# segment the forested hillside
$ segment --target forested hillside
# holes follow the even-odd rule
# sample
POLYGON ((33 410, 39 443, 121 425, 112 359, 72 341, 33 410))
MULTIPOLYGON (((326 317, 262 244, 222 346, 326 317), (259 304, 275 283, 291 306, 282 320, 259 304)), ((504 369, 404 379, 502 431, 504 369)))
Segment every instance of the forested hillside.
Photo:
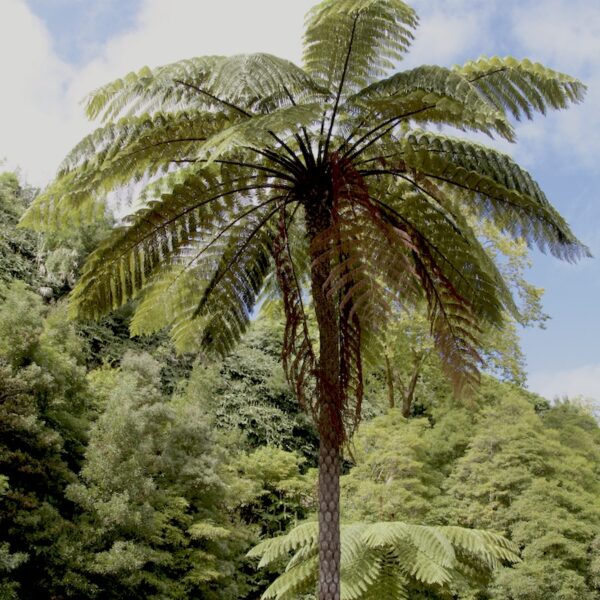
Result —
MULTIPOLYGON (((97 323, 74 323, 66 317, 66 297, 77 278, 79 266, 109 228, 110 222, 78 228, 63 236, 33 234, 15 225, 35 193, 7 172, 0 177, 0 599, 257 599, 286 563, 259 570, 247 552, 260 541, 281 534, 315 514, 317 436, 308 416, 300 410, 281 368, 283 325, 276 301, 262 311, 237 349, 221 362, 210 362, 202 356, 176 354, 165 334, 130 339, 128 327, 131 305, 97 323)), ((444 587, 412 583, 410 598, 458 598, 465 600, 592 600, 600 598, 600 427, 585 409, 565 400, 553 404, 523 389, 523 366, 514 331, 488 339, 490 373, 475 392, 456 398, 428 344, 426 329, 416 317, 399 325, 386 344, 386 360, 368 373, 362 425, 345 452, 342 498, 342 523, 393 521, 439 526, 456 525, 491 530, 508 536, 519 548, 522 561, 476 578, 466 571, 444 587)), ((543 320, 537 291, 519 277, 526 252, 513 246, 507 262, 526 299, 532 322, 543 320)))

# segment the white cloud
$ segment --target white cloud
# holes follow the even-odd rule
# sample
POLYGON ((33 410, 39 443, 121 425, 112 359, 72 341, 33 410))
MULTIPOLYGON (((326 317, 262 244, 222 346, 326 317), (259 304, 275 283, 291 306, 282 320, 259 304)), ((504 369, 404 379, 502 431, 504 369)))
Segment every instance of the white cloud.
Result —
POLYGON ((72 70, 54 55, 50 37, 44 26, 29 10, 21 0, 3 0, 0 12, 0 70, 4 83, 0 98, 0 158, 7 158, 10 166, 20 164, 35 183, 46 180, 51 174, 54 155, 64 154, 68 146, 69 132, 75 128, 72 113, 63 102, 65 82, 72 76, 72 70))
POLYGON ((467 58, 476 58, 486 51, 486 40, 491 39, 490 28, 496 4, 490 1, 486 3, 460 0, 452 0, 445 2, 433 3, 429 1, 421 1, 411 2, 420 17, 420 23, 415 36, 415 40, 406 61, 406 66, 417 66, 423 64, 431 64, 450 66, 467 58))
POLYGON ((539 61, 552 68, 569 74, 578 78, 588 85, 588 93, 583 104, 549 115, 547 119, 538 119, 519 130, 520 144, 518 152, 535 156, 539 162, 550 149, 575 166, 580 166, 586 169, 598 169, 597 155, 600 151, 600 65, 598 58, 600 54, 600 3, 583 0, 550 0, 543 2, 516 3, 511 14, 512 33, 518 46, 522 48, 525 55, 539 61))
POLYGON ((40 185, 50 180, 61 159, 74 144, 94 126, 84 120, 80 100, 94 88, 147 64, 153 66, 192 56, 207 54, 230 54, 261 51, 277 54, 296 61, 300 60, 304 14, 312 4, 312 0, 296 0, 292 2, 277 0, 256 0, 252 2, 225 0, 210 4, 193 0, 144 0, 134 29, 108 40, 94 60, 77 69, 59 60, 53 49, 51 38, 43 23, 30 11, 24 0, 1 0, 0 5, 0 70, 6 83, 0 98, 0 159, 7 158, 9 168, 20 166, 29 182, 40 185))
POLYGON ((577 72, 581 75, 586 67, 598 65, 597 58, 600 54, 600 4, 586 0, 546 0, 542 2, 516 3, 511 16, 513 35, 527 52, 534 53, 539 59, 567 70, 577 72))
MULTIPOLYGON (((153 66, 196 55, 265 51, 300 61, 303 17, 315 0, 256 0, 252 2, 230 0, 208 3, 195 0, 143 0, 135 25, 131 30, 114 37, 98 49, 94 59, 76 68, 60 60, 53 49, 52 41, 43 23, 32 14, 24 0, 1 0, 0 5, 0 68, 6 84, 0 98, 0 158, 7 157, 11 166, 19 163, 30 181, 39 185, 49 180, 61 159, 71 146, 94 126, 85 121, 79 101, 91 90, 146 64, 153 66)), ((600 127, 600 66, 595 58, 600 54, 600 38, 594 34, 600 29, 600 5, 592 6, 584 0, 554 0, 544 3, 510 3, 514 38, 522 48, 514 52, 538 57, 557 68, 578 74, 592 85, 585 105, 519 126, 519 144, 508 149, 527 165, 542 161, 549 148, 556 149, 556 155, 589 167, 600 150, 600 136, 591 135, 600 127)), ((422 19, 406 66, 425 63, 450 64, 484 52, 493 52, 499 3, 479 0, 452 0, 434 3, 416 0, 414 4, 422 19)))
POLYGON ((531 390, 540 394, 551 400, 557 397, 568 396, 572 398, 579 397, 592 399, 600 404, 600 363, 562 370, 540 371, 532 373, 529 378, 528 386, 531 390))

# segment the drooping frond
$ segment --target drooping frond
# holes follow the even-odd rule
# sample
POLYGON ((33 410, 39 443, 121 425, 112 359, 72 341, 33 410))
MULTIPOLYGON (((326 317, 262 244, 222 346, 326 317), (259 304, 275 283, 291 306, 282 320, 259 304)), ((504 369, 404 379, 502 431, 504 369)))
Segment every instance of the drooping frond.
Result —
MULTIPOLYGON (((482 363, 478 350, 481 346, 484 326, 502 327, 505 311, 516 315, 517 311, 512 296, 494 263, 486 253, 461 215, 439 206, 428 196, 422 193, 406 193, 400 201, 391 196, 386 198, 382 210, 388 219, 411 240, 413 269, 417 283, 412 286, 424 291, 429 309, 429 320, 434 343, 447 372, 457 389, 478 379, 478 370, 482 363)), ((405 297, 403 293, 397 300, 401 303, 405 297)), ((437 195, 438 199, 443 200, 443 196, 437 195)))
POLYGON ((163 111, 185 107, 207 110, 214 109, 223 110, 224 106, 219 100, 198 92, 195 88, 206 83, 216 67, 226 59, 219 56, 208 56, 189 59, 152 69, 145 67, 136 72, 132 72, 122 78, 98 88, 87 97, 85 106, 87 116, 91 119, 101 118, 105 123, 125 113, 152 112, 159 107, 163 111), (185 82, 190 85, 175 84, 175 81, 185 82))
POLYGON ((49 225, 70 222, 90 206, 101 205, 107 194, 120 186, 138 182, 166 171, 182 161, 195 160, 203 144, 218 132, 230 126, 232 122, 224 113, 209 113, 194 111, 181 111, 124 118, 115 123, 108 124, 85 137, 64 159, 57 178, 35 201, 22 221, 28 226, 44 226, 47 230, 49 225))
POLYGON ((211 238, 219 232, 221 227, 244 220, 259 209, 246 199, 259 190, 269 190, 276 186, 255 175, 245 174, 221 179, 219 169, 203 169, 196 167, 182 182, 174 186, 171 191, 130 217, 130 225, 118 228, 110 235, 90 257, 72 296, 72 307, 75 314, 81 317, 93 318, 123 304, 138 293, 152 273, 164 265, 172 263, 188 253, 197 244, 210 243, 211 238))
POLYGON ((109 166, 116 170, 121 167, 129 175, 128 163, 143 163, 150 159, 163 164, 186 157, 193 158, 197 152, 197 148, 210 137, 234 124, 236 120, 228 116, 223 112, 206 112, 195 110, 184 110, 165 113, 144 114, 137 116, 126 117, 98 129, 83 139, 66 157, 61 164, 58 174, 59 178, 79 168, 88 171, 105 171, 109 166))
POLYGON ((409 119, 417 122, 452 125, 458 128, 484 132, 489 135, 496 133, 509 140, 514 140, 514 133, 502 110, 489 103, 463 76, 443 67, 431 66, 423 66, 408 71, 404 71, 370 85, 350 98, 348 102, 348 108, 358 107, 371 111, 372 119, 377 116, 375 122, 378 126, 382 119, 392 124, 397 121, 409 119))
POLYGON ((565 109, 571 103, 577 103, 582 101, 587 87, 576 79, 528 60, 518 60, 511 57, 483 57, 475 61, 470 61, 463 65, 454 67, 454 71, 467 79, 485 99, 500 110, 510 112, 517 120, 524 116, 531 119, 535 110, 544 114, 549 109, 565 109))
POLYGON ((418 21, 413 10, 401 0, 324 0, 313 8, 307 15, 304 43, 304 63, 306 71, 323 86, 335 93, 343 87, 347 94, 361 88, 383 75, 399 61, 408 48, 413 38, 412 31, 418 21))
POLYGON ((331 225, 312 241, 311 254, 318 257, 317 262, 326 262, 329 266, 329 276, 326 282, 326 293, 335 303, 339 319, 340 369, 340 390, 346 434, 349 438, 360 420, 363 386, 362 365, 364 357, 378 355, 378 341, 389 317, 395 289, 402 288, 406 302, 410 303, 411 292, 418 294, 414 285, 414 272, 407 254, 406 239, 381 218, 380 209, 372 203, 366 181, 350 162, 337 155, 331 155, 329 165, 332 183, 331 225))
POLYGON ((100 88, 89 96, 86 107, 89 118, 101 117, 106 121, 113 119, 123 113, 134 114, 144 111, 153 112, 158 108, 163 111, 167 109, 186 109, 226 111, 231 115, 248 116, 255 111, 264 112, 299 101, 312 101, 326 94, 308 74, 289 61, 264 53, 227 57, 211 56, 194 58, 151 69, 147 67, 100 88))
MULTIPOLYGON (((422 584, 434 590, 447 591, 450 582, 469 577, 469 569, 473 569, 475 575, 486 576, 503 564, 519 562, 517 546, 501 536, 490 532, 456 527, 439 527, 414 525, 401 522, 383 522, 374 524, 360 523, 341 525, 341 600, 359 600, 381 598, 407 598, 410 583, 422 584)), ((249 556, 261 558, 259 566, 263 567, 294 554, 285 571, 264 593, 263 599, 292 600, 300 594, 313 591, 316 579, 316 557, 318 530, 316 522, 299 526, 283 536, 264 541, 249 552, 249 556)))
POLYGON ((189 299, 200 297, 206 286, 206 273, 198 268, 191 268, 183 263, 169 265, 156 272, 145 287, 138 303, 130 325, 131 336, 150 335, 167 327, 176 350, 180 352, 198 352, 206 320, 192 318, 197 305, 189 299))
POLYGON ((196 299, 196 308, 192 317, 207 320, 203 330, 200 347, 223 356, 232 350, 247 328, 258 296, 263 286, 266 277, 271 268, 273 232, 275 227, 278 208, 270 202, 260 213, 254 214, 230 236, 213 273, 202 295, 196 299))
POLYGON ((250 213, 250 209, 245 210, 245 217, 232 226, 220 230, 216 228, 184 256, 180 256, 175 264, 159 271, 149 284, 135 313, 131 326, 132 335, 141 335, 152 333, 167 325, 177 349, 182 352, 200 349, 223 356, 230 351, 246 330, 258 295, 271 266, 273 219, 277 209, 273 209, 269 202, 250 213))
POLYGON ((413 132, 398 142, 398 161, 394 164, 393 159, 389 164, 401 174, 418 183, 419 175, 440 183, 445 183, 473 194, 469 198, 473 205, 482 215, 490 218, 499 227, 516 238, 522 238, 530 245, 535 244, 542 250, 548 250, 557 257, 569 260, 588 255, 588 250, 577 240, 564 220, 548 201, 545 195, 529 173, 520 167, 507 155, 477 143, 427 132, 413 132))
POLYGON ((383 170, 356 170, 348 160, 339 157, 331 163, 334 198, 332 206, 332 225, 315 240, 322 260, 327 260, 331 266, 326 291, 337 302, 341 340, 347 362, 341 367, 345 410, 347 432, 351 433, 359 413, 362 384, 361 364, 365 357, 381 355, 379 344, 391 317, 406 308, 419 305, 424 297, 428 300, 433 337, 443 361, 457 388, 476 379, 481 360, 477 350, 481 344, 483 325, 500 327, 503 323, 504 312, 517 313, 511 294, 493 262, 485 252, 466 220, 439 189, 427 185, 417 192, 406 182, 399 183, 383 170))
POLYGON ((315 378, 317 370, 317 357, 309 332, 308 317, 302 297, 303 292, 302 279, 299 270, 302 266, 294 255, 290 238, 287 208, 282 204, 280 208, 277 232, 273 241, 273 254, 276 278, 283 302, 285 318, 285 328, 282 354, 284 370, 288 380, 294 390, 299 403, 303 408, 308 408, 313 415, 318 412, 318 400, 316 396, 315 378))
POLYGON ((443 534, 453 545, 457 553, 465 555, 476 556, 487 564, 492 569, 496 569, 504 562, 514 562, 515 556, 517 550, 514 543, 511 542, 504 537, 491 531, 482 530, 476 531, 454 526, 445 526, 440 528, 443 534), (470 533, 465 535, 466 531, 470 533))

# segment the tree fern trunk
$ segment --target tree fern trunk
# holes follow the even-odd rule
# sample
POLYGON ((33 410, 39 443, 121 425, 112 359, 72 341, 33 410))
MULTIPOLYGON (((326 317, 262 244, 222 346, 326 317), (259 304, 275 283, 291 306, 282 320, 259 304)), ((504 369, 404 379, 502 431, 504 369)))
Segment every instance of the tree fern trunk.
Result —
POLYGON ((322 240, 319 236, 331 226, 331 212, 326 198, 309 203, 305 206, 307 227, 310 242, 312 298, 318 324, 320 345, 318 383, 318 398, 319 408, 318 427, 320 440, 318 505, 319 509, 319 600, 340 600, 340 558, 341 554, 340 539, 339 506, 340 451, 343 439, 342 397, 340 386, 340 359, 338 318, 335 300, 326 294, 325 287, 330 271, 329 261, 320 259, 324 249, 322 240))
POLYGON ((339 446, 334 437, 325 431, 321 431, 320 436, 319 467, 319 592, 318 596, 319 600, 340 600, 340 561, 341 551, 339 517, 339 507, 340 497, 339 490, 340 468, 340 457, 339 446))

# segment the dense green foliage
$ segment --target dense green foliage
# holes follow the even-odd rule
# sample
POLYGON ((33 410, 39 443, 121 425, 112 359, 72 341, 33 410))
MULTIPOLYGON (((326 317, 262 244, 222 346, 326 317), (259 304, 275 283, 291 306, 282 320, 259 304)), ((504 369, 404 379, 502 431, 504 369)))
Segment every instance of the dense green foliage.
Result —
MULTIPOLYGON (((66 598, 176 598, 256 599, 286 563, 255 572, 256 562, 244 556, 257 541, 286 533, 315 511, 315 434, 294 403, 278 360, 283 327, 273 308, 256 322, 233 355, 213 365, 177 359, 165 338, 129 339, 126 312, 96 325, 79 328, 67 322, 62 301, 48 304, 36 290, 48 281, 33 267, 22 270, 24 279, 2 284, 0 295, 0 597, 9 599, 66 598)), ((441 527, 456 525, 493 530, 508 536, 520 549, 522 562, 482 579, 454 577, 449 589, 461 600, 595 600, 600 592, 600 513, 599 509, 600 430, 594 418, 568 401, 552 405, 516 385, 487 379, 479 393, 458 403, 453 397, 439 365, 431 356, 422 369, 410 420, 402 417, 400 408, 388 409, 386 379, 379 372, 370 375, 365 421, 349 450, 342 482, 342 512, 344 523, 395 521, 441 527)), ((414 352, 431 347, 414 320, 411 329, 401 323, 389 347, 399 379, 414 352)), ((445 598, 444 591, 408 580, 410 598, 445 598)), ((13 222, 5 230, 7 245, 22 235, 13 222)), ((76 241, 63 239, 64 246, 76 247, 76 241)), ((22 193, 16 182, 11 193, 22 193)))
POLYGON ((167 399, 160 393, 160 364, 148 355, 125 353, 119 369, 104 369, 91 374, 92 388, 102 405, 102 413, 92 426, 79 482, 67 487, 67 495, 82 512, 77 524, 81 532, 80 565, 93 583, 93 590, 103 598, 239 598, 244 589, 235 583, 235 559, 246 546, 243 529, 237 532, 228 512, 226 485, 218 471, 222 460, 200 405, 167 399))
POLYGON ((75 480, 77 471, 82 464, 87 432, 86 416, 90 407, 84 369, 79 363, 81 343, 72 326, 66 322, 64 307, 46 310, 40 297, 19 281, 0 289, 0 432, 0 473, 7 478, 8 487, 0 498, 3 547, 19 554, 25 560, 9 574, 19 585, 23 598, 35 598, 43 590, 60 596, 64 580, 68 577, 72 550, 71 540, 76 533, 72 520, 73 507, 65 497, 65 488, 75 480))
POLYGON ((12 173, 5 172, 0 175, 0 281, 6 282, 14 277, 32 284, 38 281, 36 265, 37 251, 37 236, 29 231, 15 229, 16 225, 29 202, 33 198, 32 191, 22 187, 16 175, 12 173))
POLYGON ((308 415, 301 410, 285 378, 281 365, 283 328, 280 318, 265 315, 258 321, 232 353, 217 365, 207 368, 199 364, 190 376, 189 388, 192 392, 194 401, 199 401, 209 407, 214 416, 214 426, 223 429, 237 429, 244 434, 249 447, 268 445, 299 453, 307 459, 312 467, 316 465, 316 449, 318 445, 316 433, 308 415))
POLYGON ((346 517, 351 520, 401 520, 439 525, 452 524, 493 530, 506 534, 521 548, 523 561, 509 570, 501 571, 486 592, 479 591, 475 597, 498 600, 591 599, 598 597, 598 544, 600 532, 600 512, 597 501, 600 491, 597 474, 600 466, 600 431, 597 421, 583 409, 567 402, 550 406, 540 398, 515 386, 487 379, 480 393, 467 404, 458 404, 449 396, 420 419, 404 420, 397 409, 364 425, 357 437, 355 453, 356 465, 342 480, 342 501, 346 517))

